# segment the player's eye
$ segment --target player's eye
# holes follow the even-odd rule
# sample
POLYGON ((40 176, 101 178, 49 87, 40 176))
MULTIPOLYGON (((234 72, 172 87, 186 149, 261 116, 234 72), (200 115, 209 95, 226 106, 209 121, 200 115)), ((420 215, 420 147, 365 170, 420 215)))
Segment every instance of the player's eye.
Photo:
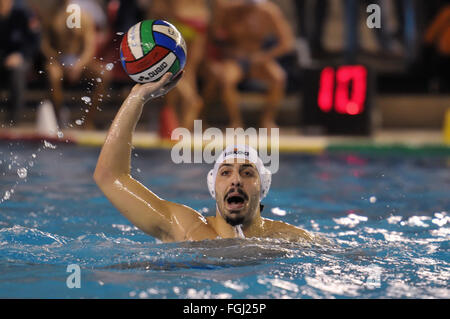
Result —
POLYGON ((223 170, 220 175, 223 176, 228 176, 230 174, 230 170, 223 170))
POLYGON ((254 176, 254 175, 253 171, 249 170, 246 170, 242 172, 243 176, 250 177, 254 176))

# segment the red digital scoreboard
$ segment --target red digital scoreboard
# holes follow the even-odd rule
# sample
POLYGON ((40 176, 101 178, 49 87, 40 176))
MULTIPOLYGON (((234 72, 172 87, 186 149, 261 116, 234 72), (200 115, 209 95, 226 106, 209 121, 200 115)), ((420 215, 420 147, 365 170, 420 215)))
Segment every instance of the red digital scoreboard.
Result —
POLYGON ((371 102, 373 91, 373 84, 372 75, 368 68, 362 65, 339 65, 337 66, 326 66, 316 69, 304 70, 304 74, 303 99, 301 117, 302 127, 306 133, 311 132, 321 132, 329 134, 338 134, 369 135, 372 130, 371 102))

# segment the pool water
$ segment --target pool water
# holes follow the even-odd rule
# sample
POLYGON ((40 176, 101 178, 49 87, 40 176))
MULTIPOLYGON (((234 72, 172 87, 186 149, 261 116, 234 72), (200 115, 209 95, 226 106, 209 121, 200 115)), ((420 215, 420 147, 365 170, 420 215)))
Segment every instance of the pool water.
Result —
MULTIPOLYGON (((280 154, 280 171, 274 175, 272 187, 264 203, 263 217, 285 221, 329 238, 333 245, 292 243, 274 240, 248 239, 234 239, 164 244, 146 235, 128 222, 108 201, 93 182, 92 175, 100 149, 48 143, 1 142, 0 154, 0 297, 7 298, 450 298, 450 244, 450 157, 446 156, 345 153, 330 152, 319 155, 280 154), (67 288, 68 266, 74 264, 80 267, 80 288, 67 288)), ((210 164, 177 165, 172 163, 169 150, 135 150, 132 156, 132 175, 163 198, 188 205, 208 216, 215 214, 214 203, 207 192, 206 177, 210 164)))

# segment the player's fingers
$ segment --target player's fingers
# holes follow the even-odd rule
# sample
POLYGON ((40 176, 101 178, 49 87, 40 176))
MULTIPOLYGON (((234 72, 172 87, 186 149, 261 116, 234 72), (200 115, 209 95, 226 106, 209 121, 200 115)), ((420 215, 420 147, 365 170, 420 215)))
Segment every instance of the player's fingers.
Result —
POLYGON ((168 72, 165 74, 164 75, 159 82, 161 85, 161 87, 163 87, 168 83, 169 83, 173 74, 170 72, 168 72))
POLYGON ((170 82, 166 83, 164 87, 163 88, 168 91, 169 91, 174 87, 176 86, 179 81, 182 77, 184 73, 184 70, 180 72, 173 78, 172 78, 170 82))
POLYGON ((159 95, 159 91, 163 88, 170 83, 170 79, 172 75, 173 74, 169 72, 165 74, 156 82, 145 84, 144 86, 146 94, 152 94, 159 95))
POLYGON ((173 83, 175 85, 177 84, 184 74, 185 71, 183 70, 177 74, 173 79, 172 77, 171 84, 173 83))

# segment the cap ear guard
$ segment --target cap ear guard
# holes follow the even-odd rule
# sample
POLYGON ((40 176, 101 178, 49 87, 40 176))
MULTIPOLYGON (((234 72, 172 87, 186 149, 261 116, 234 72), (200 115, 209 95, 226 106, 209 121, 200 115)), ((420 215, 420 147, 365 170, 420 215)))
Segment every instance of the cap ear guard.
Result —
POLYGON ((215 182, 214 173, 214 169, 211 169, 208 174, 207 177, 207 182, 209 191, 212 197, 215 199, 215 182))
POLYGON ((272 173, 268 169, 264 167, 264 172, 261 172, 260 175, 260 180, 261 190, 260 201, 262 201, 267 195, 269 191, 271 185, 271 181, 272 173))

